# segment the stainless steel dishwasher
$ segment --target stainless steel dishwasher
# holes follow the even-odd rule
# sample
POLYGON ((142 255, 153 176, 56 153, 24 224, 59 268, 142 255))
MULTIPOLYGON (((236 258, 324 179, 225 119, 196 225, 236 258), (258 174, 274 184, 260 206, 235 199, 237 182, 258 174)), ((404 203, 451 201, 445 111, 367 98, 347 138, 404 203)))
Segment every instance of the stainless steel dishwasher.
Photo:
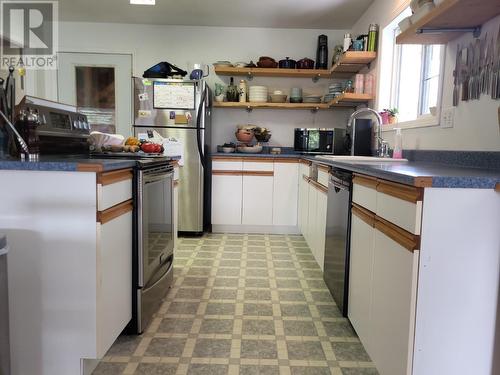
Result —
POLYGON ((9 315, 8 292, 7 267, 7 256, 8 250, 6 236, 0 233, 0 374, 5 374, 6 375, 10 374, 10 356, 9 333, 9 315))
POLYGON ((349 261, 351 213, 350 208, 352 200, 352 173, 341 170, 332 170, 329 180, 328 193, 327 224, 326 231, 325 257, 324 270, 324 279, 337 305, 343 316, 347 317, 348 295, 349 261))

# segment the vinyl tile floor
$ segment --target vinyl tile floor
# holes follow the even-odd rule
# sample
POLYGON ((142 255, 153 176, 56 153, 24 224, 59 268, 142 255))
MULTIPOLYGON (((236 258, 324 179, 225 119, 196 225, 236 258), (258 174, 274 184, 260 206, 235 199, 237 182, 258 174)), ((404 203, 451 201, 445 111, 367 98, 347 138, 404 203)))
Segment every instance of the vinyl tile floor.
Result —
POLYGON ((378 373, 347 319, 342 317, 323 280, 321 271, 303 238, 295 235, 207 234, 200 238, 180 238, 174 257, 174 284, 145 333, 140 336, 120 336, 94 371, 94 375, 136 374, 189 375, 328 375, 374 375, 378 373))

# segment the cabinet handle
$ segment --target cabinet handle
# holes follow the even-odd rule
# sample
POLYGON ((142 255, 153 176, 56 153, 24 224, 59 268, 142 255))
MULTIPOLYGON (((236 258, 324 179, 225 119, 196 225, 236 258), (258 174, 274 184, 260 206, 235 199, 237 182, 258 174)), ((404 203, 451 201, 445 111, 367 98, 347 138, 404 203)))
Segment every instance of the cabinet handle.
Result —
POLYGON ((104 224, 112 220, 129 212, 133 210, 133 201, 131 198, 130 200, 120 203, 103 211, 97 212, 97 222, 104 224))
POLYGON ((212 175, 228 175, 237 176, 241 176, 243 175, 243 171, 231 170, 213 170, 212 173, 212 175))
POLYGON ((305 175, 302 176, 304 180, 308 183, 310 182, 310 178, 305 175))
POLYGON ((97 183, 103 186, 108 185, 127 180, 131 180, 133 178, 133 174, 132 169, 121 169, 121 170, 99 173, 97 175, 97 183))
POLYGON ((495 186, 495 190, 496 192, 500 192, 500 182, 497 182, 495 186))
POLYGON ((272 171, 243 171, 243 175, 246 176, 274 176, 274 172, 272 171))
POLYGON ((368 210, 358 205, 353 203, 351 213, 356 216, 366 223, 372 227, 375 227, 375 214, 368 210))
POLYGON ((380 181, 376 188, 377 191, 409 202, 414 203, 418 202, 423 200, 423 189, 414 187, 391 182, 378 180, 380 181))
POLYGON ((363 176, 355 174, 353 178, 353 183, 356 184, 365 186, 369 188, 376 189, 379 182, 378 182, 376 178, 367 176, 363 176))
POLYGON ((420 236, 414 235, 381 218, 377 216, 375 218, 375 228, 411 252, 420 248, 420 236))
POLYGON ((321 184, 316 181, 309 179, 309 182, 318 190, 324 193, 326 193, 328 192, 328 188, 321 184))

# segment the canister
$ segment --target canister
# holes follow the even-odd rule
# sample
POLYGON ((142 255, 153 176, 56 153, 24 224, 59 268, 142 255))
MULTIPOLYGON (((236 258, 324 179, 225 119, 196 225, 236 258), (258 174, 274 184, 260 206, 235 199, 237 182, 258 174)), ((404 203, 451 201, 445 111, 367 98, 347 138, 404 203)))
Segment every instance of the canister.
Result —
POLYGON ((373 74, 369 73, 364 75, 364 93, 366 94, 373 95, 374 93, 374 78, 373 74))
POLYGON ((364 92, 364 74, 357 74, 355 75, 354 86, 354 92, 360 94, 364 92))
POLYGON ((368 51, 375 51, 377 50, 378 32, 379 28, 378 24, 371 24, 369 25, 368 42, 368 51))

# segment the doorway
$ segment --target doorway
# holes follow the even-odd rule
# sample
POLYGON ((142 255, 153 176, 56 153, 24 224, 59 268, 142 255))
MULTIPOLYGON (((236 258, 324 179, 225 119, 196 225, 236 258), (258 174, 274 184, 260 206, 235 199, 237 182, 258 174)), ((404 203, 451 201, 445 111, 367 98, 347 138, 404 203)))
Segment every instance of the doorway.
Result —
POLYGON ((104 132, 121 134, 126 137, 132 135, 132 109, 131 105, 132 97, 132 54, 126 54, 84 53, 60 52, 58 56, 57 86, 58 101, 77 106, 79 111, 87 115, 92 130, 104 132))

